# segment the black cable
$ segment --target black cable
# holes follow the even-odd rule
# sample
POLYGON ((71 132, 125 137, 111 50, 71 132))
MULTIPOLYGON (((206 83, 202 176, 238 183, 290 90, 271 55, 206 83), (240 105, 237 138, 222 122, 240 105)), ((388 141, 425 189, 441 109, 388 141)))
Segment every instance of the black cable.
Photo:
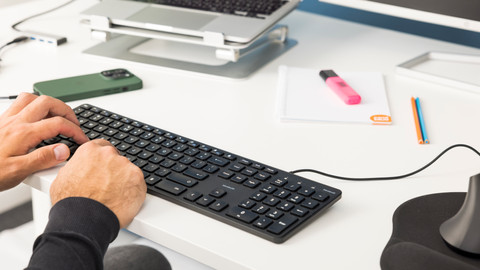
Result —
POLYGON ((26 36, 20 36, 9 42, 0 47, 0 51, 1 50, 6 47, 12 44, 22 42, 28 39, 28 37, 26 36))
MULTIPOLYGON (((3 49, 10 45, 18 43, 25 41, 29 39, 27 36, 22 36, 18 37, 7 43, 1 46, 0 47, 0 56, 1 56, 1 52, 3 49)), ((2 59, 1 58, 1 57, 0 58, 0 63, 2 59)))
POLYGON ((442 156, 451 149, 459 147, 464 147, 469 149, 476 153, 480 157, 480 152, 474 148, 468 145, 464 144, 456 144, 449 147, 444 150, 436 157, 430 162, 424 166, 419 169, 409 173, 401 175, 396 176, 384 177, 374 177, 362 178, 346 177, 334 175, 319 171, 311 169, 300 169, 289 172, 293 174, 304 172, 310 172, 319 174, 328 177, 342 180, 359 181, 369 181, 390 180, 394 180, 408 177, 418 173, 422 171, 430 166, 434 163, 442 156))
POLYGON ((15 99, 19 96, 17 95, 13 95, 9 96, 0 96, 0 99, 15 99))
POLYGON ((22 31, 18 29, 17 26, 33 18, 46 14, 61 8, 65 6, 70 4, 76 0, 71 0, 63 4, 48 10, 28 17, 21 20, 15 23, 11 26, 14 30, 21 32, 22 31))

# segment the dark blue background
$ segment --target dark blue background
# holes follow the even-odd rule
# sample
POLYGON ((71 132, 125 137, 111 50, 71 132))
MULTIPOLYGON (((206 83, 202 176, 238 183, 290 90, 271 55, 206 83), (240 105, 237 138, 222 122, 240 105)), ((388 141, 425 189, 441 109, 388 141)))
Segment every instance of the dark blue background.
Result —
POLYGON ((379 14, 361 10, 324 3, 322 3, 316 0, 304 0, 300 5, 298 9, 327 16, 348 20, 365 24, 404 32, 445 41, 456 43, 473 47, 480 48, 480 33, 479 33, 426 23, 379 14))

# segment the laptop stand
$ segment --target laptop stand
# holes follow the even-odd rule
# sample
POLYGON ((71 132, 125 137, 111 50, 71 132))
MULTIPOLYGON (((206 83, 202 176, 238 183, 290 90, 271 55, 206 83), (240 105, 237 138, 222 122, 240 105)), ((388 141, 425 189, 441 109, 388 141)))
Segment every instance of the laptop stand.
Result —
POLYGON ((86 54, 171 68, 217 76, 239 79, 247 77, 297 44, 295 40, 289 39, 287 26, 277 25, 266 31, 248 44, 225 42, 223 35, 219 33, 206 33, 204 38, 180 35, 156 31, 119 26, 113 26, 103 19, 93 18, 88 23, 92 31, 92 37, 106 41, 84 51, 86 54))

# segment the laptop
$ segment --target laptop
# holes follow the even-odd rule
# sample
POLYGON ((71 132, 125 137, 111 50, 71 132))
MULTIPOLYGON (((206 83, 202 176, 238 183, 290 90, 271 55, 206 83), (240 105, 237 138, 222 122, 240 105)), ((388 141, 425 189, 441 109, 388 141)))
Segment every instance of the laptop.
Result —
POLYGON ((238 0, 234 1, 218 0, 104 0, 81 13, 83 17, 99 16, 108 18, 112 26, 120 26, 152 30, 182 35, 204 38, 208 35, 215 34, 221 34, 225 43, 229 42, 243 44, 248 43, 272 27, 281 19, 297 7, 301 0, 238 0))

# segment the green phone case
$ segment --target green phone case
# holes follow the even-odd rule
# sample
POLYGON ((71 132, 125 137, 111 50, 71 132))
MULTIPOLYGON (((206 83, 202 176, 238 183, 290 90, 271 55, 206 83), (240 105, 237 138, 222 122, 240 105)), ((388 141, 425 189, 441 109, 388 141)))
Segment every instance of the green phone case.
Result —
POLYGON ((35 94, 52 96, 65 102, 70 101, 95 97, 117 93, 141 89, 143 85, 141 79, 140 79, 125 69, 115 69, 111 70, 108 70, 98 73, 78 76, 40 82, 35 83, 33 87, 35 94))

